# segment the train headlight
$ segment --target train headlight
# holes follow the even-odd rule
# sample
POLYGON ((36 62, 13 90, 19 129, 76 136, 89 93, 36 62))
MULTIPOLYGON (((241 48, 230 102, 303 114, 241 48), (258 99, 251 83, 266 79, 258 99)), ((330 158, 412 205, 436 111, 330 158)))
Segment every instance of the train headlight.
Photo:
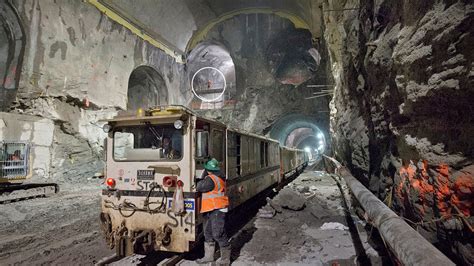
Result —
POLYGON ((103 126, 103 130, 105 133, 109 133, 112 128, 112 126, 107 123, 108 124, 106 124, 103 126))
POLYGON ((174 123, 174 127, 179 130, 180 129, 183 127, 184 122, 181 120, 176 120, 174 123))

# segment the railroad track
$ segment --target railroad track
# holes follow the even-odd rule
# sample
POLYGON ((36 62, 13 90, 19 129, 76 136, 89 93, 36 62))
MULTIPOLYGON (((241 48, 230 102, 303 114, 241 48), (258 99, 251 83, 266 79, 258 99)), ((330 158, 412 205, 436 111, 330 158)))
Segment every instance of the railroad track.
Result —
MULTIPOLYGON (((267 204, 267 197, 272 198, 277 194, 277 191, 295 179, 300 174, 298 174, 287 179, 283 185, 279 187, 273 186, 263 191, 243 206, 239 207, 233 211, 228 219, 228 231, 230 242, 237 238, 246 225, 256 217, 259 209, 267 204)), ((108 265, 116 262, 119 263, 123 262, 128 265, 164 265, 166 266, 177 265, 184 260, 185 256, 190 255, 195 257, 202 250, 202 245, 201 248, 197 248, 187 253, 179 254, 169 257, 165 257, 165 254, 155 253, 148 255, 139 255, 135 254, 127 257, 122 257, 115 255, 103 258, 95 264, 97 266, 108 265)), ((219 251, 216 252, 216 257, 219 257, 219 251)))
POLYGON ((114 263, 122 263, 130 265, 131 264, 141 265, 140 264, 150 265, 148 262, 153 261, 155 265, 166 266, 172 266, 176 265, 184 259, 185 254, 180 254, 174 255, 170 257, 162 258, 158 254, 142 255, 135 254, 125 257, 121 257, 117 255, 113 255, 105 257, 96 263, 95 266, 99 266, 108 265, 114 263))
MULTIPOLYGON (((149 255, 139 255, 135 254, 130 256, 124 257, 113 255, 103 258, 94 265, 98 266, 109 265, 109 264, 116 263, 131 265, 159 265, 168 266, 177 265, 188 255, 200 257, 197 253, 202 252, 202 245, 201 247, 187 253, 179 254, 166 258, 164 254, 157 253, 153 253, 149 255), (192 252, 195 255, 191 255, 192 252)), ((247 223, 251 222, 253 218, 257 215, 258 210, 267 203, 266 200, 267 197, 272 197, 276 194, 276 190, 274 188, 270 188, 257 195, 254 199, 245 205, 245 208, 241 207, 237 208, 231 215, 228 220, 231 221, 228 226, 230 230, 228 232, 230 241, 233 241, 241 233, 241 229, 243 229, 247 223), (233 219, 233 217, 239 217, 239 219, 233 219)), ((215 256, 219 257, 219 251, 217 251, 215 256)))

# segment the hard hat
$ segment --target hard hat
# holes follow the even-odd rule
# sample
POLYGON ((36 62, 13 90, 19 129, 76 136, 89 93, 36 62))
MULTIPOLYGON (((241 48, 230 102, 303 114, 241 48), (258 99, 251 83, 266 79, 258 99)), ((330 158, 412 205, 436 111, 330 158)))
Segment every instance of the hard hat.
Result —
POLYGON ((214 158, 212 158, 212 159, 206 162, 204 166, 205 169, 211 171, 218 171, 220 170, 219 166, 219 162, 214 158))

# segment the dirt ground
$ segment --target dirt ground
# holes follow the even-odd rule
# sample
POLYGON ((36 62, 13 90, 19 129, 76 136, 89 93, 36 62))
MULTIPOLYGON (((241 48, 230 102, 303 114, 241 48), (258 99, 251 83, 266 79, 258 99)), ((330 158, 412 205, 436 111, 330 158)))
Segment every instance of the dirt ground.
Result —
MULTIPOLYGON (((271 204, 262 207, 257 215, 236 234, 231 239, 233 265, 357 265, 357 259, 361 265, 367 265, 368 261, 373 265, 383 265, 381 256, 377 250, 382 250, 380 244, 375 244, 373 240, 368 237, 370 230, 363 221, 353 214, 349 215, 356 226, 350 229, 343 207, 341 193, 333 178, 325 172, 307 170, 284 188, 271 200, 271 204)), ((187 260, 178 265, 197 265, 194 261, 187 260)), ((343 186, 346 199, 350 199, 347 187, 343 186)))
MULTIPOLYGON (((355 265, 357 256, 365 253, 374 265, 380 265, 382 259, 376 250, 377 246, 368 238, 369 233, 365 223, 353 215, 350 215, 357 227, 356 234, 348 226, 342 203, 341 193, 332 177, 324 172, 307 170, 284 188, 272 199, 270 204, 255 208, 256 215, 249 213, 250 220, 231 236, 233 265, 285 265, 289 264, 308 265, 355 265)), ((100 232, 99 224, 100 198, 100 180, 92 180, 87 185, 63 187, 61 192, 54 196, 0 205, 0 265, 92 265, 100 259, 113 254, 112 250, 108 249, 100 232)), ((188 260, 179 264, 183 265, 195 265, 194 261, 188 260)), ((127 260, 127 265, 139 263, 140 259, 133 263, 127 260)))
POLYGON ((341 194, 334 180, 327 173, 314 171, 306 171, 281 191, 271 202, 277 208, 272 208, 268 205, 262 209, 254 224, 256 229, 251 240, 242 248, 240 256, 235 260, 234 265, 263 264, 273 264, 286 265, 290 264, 311 265, 355 265, 357 257, 364 253, 371 261, 372 265, 381 265, 381 260, 375 249, 371 245, 364 227, 365 223, 356 217, 351 217, 357 226, 356 239, 350 232, 341 201, 341 194), (277 209, 274 217, 268 219, 268 210, 277 209), (288 202, 296 198, 297 204, 288 204, 288 202), (302 210, 297 210, 303 204, 302 210))
POLYGON ((46 198, 38 198, 0 205, 0 265, 92 265, 99 259, 114 253, 107 248, 100 232, 99 224, 100 180, 94 180, 85 185, 81 185, 81 189, 75 188, 64 188, 56 195, 46 198))

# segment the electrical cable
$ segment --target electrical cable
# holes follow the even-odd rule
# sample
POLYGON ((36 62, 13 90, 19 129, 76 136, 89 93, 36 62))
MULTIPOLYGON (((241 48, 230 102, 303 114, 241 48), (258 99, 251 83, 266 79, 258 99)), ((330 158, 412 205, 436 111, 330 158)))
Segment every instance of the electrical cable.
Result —
POLYGON ((134 215, 137 211, 151 213, 149 214, 160 213, 164 213, 166 209, 165 201, 167 197, 164 189, 159 185, 153 182, 150 188, 151 188, 148 192, 144 202, 144 208, 138 208, 135 204, 125 200, 121 203, 117 205, 112 202, 108 200, 104 200, 104 207, 113 209, 118 211, 123 217, 128 218, 134 215), (160 189, 162 193, 161 201, 150 202, 150 198, 152 193, 156 188, 160 189), (153 204, 159 204, 159 206, 155 208, 151 209, 149 206, 153 204), (131 211, 131 214, 125 214, 124 211, 131 211))

